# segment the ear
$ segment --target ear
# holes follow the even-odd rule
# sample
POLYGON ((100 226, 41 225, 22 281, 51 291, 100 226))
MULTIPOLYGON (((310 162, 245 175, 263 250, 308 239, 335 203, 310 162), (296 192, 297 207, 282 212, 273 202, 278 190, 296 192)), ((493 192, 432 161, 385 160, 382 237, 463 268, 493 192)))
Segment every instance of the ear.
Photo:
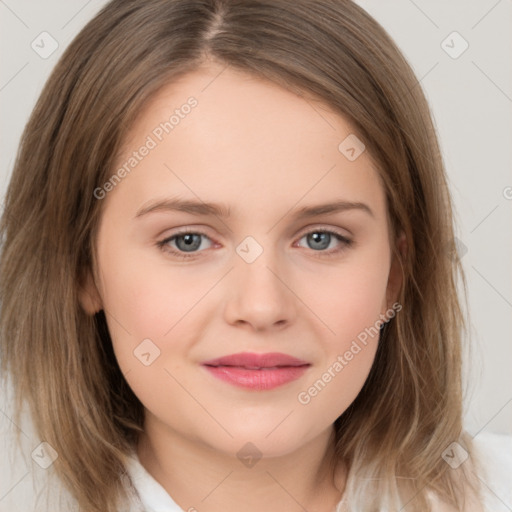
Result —
POLYGON ((403 282, 403 277, 401 261, 399 260, 404 260, 407 253, 407 240, 403 231, 398 236, 396 240, 396 253, 393 252, 386 293, 387 308, 389 308, 398 300, 403 282))
POLYGON ((80 284, 78 294, 80 304, 86 313, 91 316, 98 312, 102 309, 102 304, 101 297, 90 271, 87 271, 80 284))

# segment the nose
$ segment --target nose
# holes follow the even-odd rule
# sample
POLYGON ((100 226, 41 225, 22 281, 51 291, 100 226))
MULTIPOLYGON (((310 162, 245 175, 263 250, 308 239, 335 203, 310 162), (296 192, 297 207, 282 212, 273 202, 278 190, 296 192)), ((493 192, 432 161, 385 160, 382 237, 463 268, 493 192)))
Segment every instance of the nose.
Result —
POLYGON ((281 329, 293 322, 296 315, 296 299, 287 284, 286 275, 278 265, 276 259, 271 255, 271 251, 265 251, 256 261, 249 263, 240 259, 236 262, 235 268, 231 275, 231 281, 229 287, 228 298, 225 308, 225 320, 232 325, 244 326, 255 331, 262 331, 276 329, 281 329))

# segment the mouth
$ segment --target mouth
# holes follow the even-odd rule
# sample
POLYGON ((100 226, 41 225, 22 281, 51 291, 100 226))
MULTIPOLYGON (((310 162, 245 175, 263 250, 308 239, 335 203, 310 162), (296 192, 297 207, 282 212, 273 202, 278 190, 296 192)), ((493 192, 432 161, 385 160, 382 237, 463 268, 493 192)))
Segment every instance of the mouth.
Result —
POLYGON ((210 374, 219 379, 236 386, 256 390, 270 390, 300 378, 311 365, 306 361, 285 354, 277 353, 258 354, 252 353, 239 353, 204 362, 201 364, 210 374))

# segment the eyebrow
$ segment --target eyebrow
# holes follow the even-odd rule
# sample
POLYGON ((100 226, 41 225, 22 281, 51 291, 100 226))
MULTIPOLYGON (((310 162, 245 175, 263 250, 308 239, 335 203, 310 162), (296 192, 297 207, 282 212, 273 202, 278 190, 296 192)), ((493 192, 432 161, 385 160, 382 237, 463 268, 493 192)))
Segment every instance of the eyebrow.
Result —
MULTIPOLYGON (((231 212, 229 207, 221 204, 198 201, 178 199, 164 199, 152 202, 143 207, 136 213, 135 218, 139 218, 153 212, 172 211, 177 211, 199 216, 213 215, 222 218, 228 218, 231 212)), ((341 200, 323 204, 307 206, 302 207, 296 210, 293 216, 299 219, 306 218, 352 210, 359 210, 365 212, 371 216, 375 217, 374 213, 366 203, 341 200)))

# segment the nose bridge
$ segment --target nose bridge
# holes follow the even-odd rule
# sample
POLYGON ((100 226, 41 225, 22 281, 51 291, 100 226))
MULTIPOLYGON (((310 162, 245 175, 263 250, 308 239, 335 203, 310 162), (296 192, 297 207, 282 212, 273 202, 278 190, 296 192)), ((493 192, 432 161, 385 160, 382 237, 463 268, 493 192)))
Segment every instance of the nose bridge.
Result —
POLYGON ((250 324, 255 328, 261 329, 277 324, 281 324, 291 321, 294 313, 293 296, 282 281, 286 281, 285 276, 279 276, 282 272, 281 258, 268 240, 260 244, 254 237, 248 236, 236 247, 236 253, 235 267, 232 277, 232 290, 226 312, 229 321, 233 323, 241 322, 250 324))
POLYGON ((279 264, 277 251, 273 248, 268 240, 265 241, 265 247, 257 242, 253 237, 247 237, 244 241, 240 243, 236 250, 239 257, 235 266, 237 275, 241 282, 243 294, 247 297, 252 296, 255 298, 260 297, 265 300, 271 299, 275 300, 284 293, 282 289, 283 285, 277 278, 275 274, 281 266, 279 264))

